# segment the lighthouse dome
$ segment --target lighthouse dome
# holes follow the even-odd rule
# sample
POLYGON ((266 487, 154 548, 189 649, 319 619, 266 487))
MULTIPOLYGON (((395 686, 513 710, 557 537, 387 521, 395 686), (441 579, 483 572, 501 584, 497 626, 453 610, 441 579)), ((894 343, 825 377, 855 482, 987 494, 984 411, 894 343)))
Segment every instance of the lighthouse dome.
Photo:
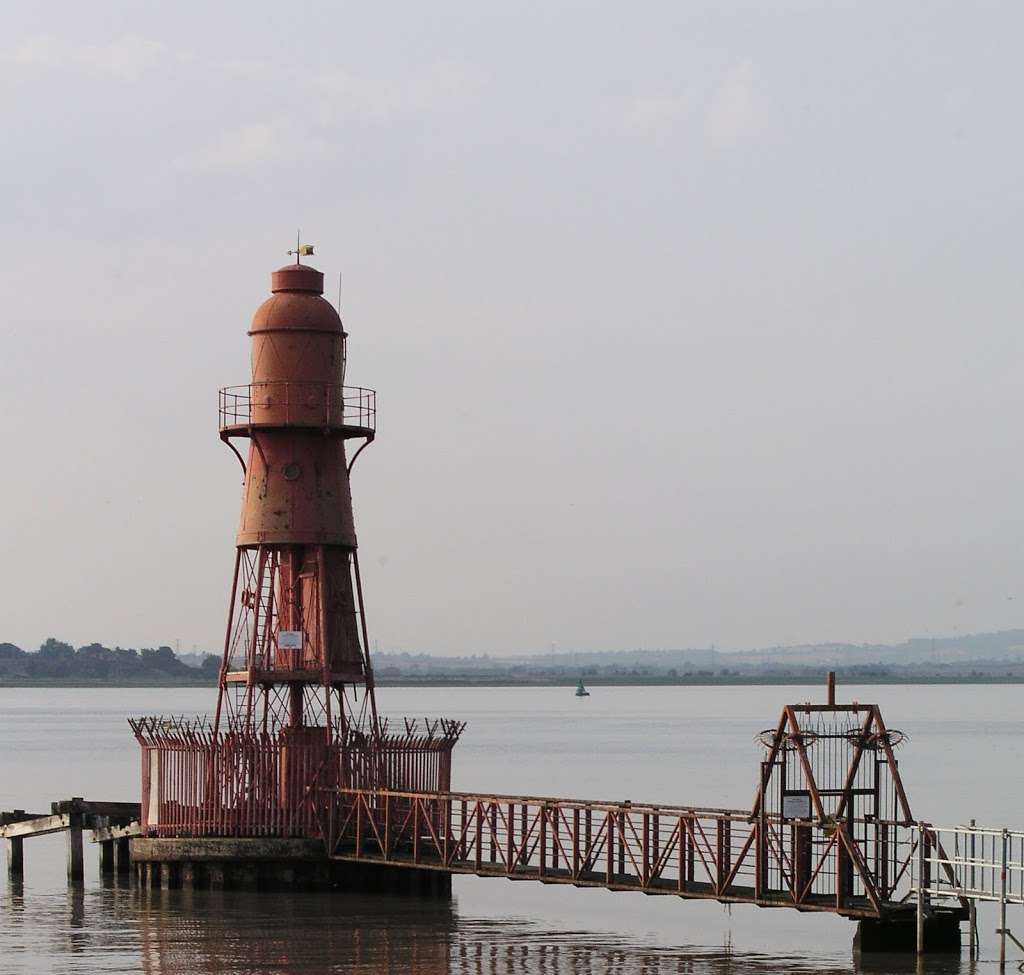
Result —
POLYGON ((290 264, 272 272, 272 295, 256 310, 249 333, 281 330, 343 332, 342 322, 336 309, 323 296, 323 273, 316 269, 302 264, 290 264))

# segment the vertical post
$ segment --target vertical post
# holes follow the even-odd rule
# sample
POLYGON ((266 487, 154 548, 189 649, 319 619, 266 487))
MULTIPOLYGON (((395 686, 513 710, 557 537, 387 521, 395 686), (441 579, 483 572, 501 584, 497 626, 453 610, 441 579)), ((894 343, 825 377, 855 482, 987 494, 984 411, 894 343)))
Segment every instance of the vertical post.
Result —
POLYGON ((1000 941, 999 950, 999 961, 1000 971, 1005 970, 1006 950, 1006 899, 1007 877, 1007 829, 1002 829, 1000 887, 999 920, 1000 941))
POLYGON ((830 707, 835 706, 835 671, 829 671, 827 675, 827 702, 830 707))
POLYGON ((653 879, 660 879, 660 872, 664 867, 661 854, 661 841, 660 814, 656 812, 652 816, 652 857, 650 866, 649 881, 653 879))
POLYGON ((23 877, 24 873, 23 850, 23 837, 5 839, 8 874, 9 879, 13 881, 20 881, 23 877))
POLYGON ((358 859, 362 855, 363 829, 363 824, 364 794, 361 793, 356 796, 356 828, 355 855, 358 859))
POLYGON ((794 823, 791 829, 793 868, 793 878, 796 902, 800 903, 804 900, 805 892, 811 882, 813 866, 812 862, 813 850, 813 827, 808 824, 794 823))
POLYGON ((105 840, 99 842, 99 870, 102 875, 108 875, 113 874, 115 869, 114 858, 114 840, 105 840))
POLYGON ((974 860, 975 856, 976 839, 974 831, 976 820, 972 818, 970 822, 971 830, 970 834, 969 855, 971 863, 969 870, 969 883, 972 895, 968 902, 969 920, 969 957, 976 958, 977 932, 977 913, 976 900, 972 893, 976 890, 975 885, 976 881, 974 860))
POLYGON ((115 872, 120 876, 128 876, 130 873, 131 859, 130 850, 130 841, 128 837, 123 837, 113 840, 114 866, 115 872))
POLYGON ((540 806, 539 843, 540 857, 539 862, 538 875, 542 877, 545 875, 547 860, 547 806, 545 804, 540 806))
POLYGON ((507 806, 507 825, 506 848, 506 870, 511 874, 513 871, 513 859, 515 855, 515 843, 514 838, 515 824, 514 805, 510 802, 507 806))
POLYGON ((686 842, 688 834, 686 822, 681 814, 678 819, 677 860, 677 890, 681 893, 686 887, 686 842))
POLYGON ((924 924, 925 914, 924 899, 925 877, 925 835, 923 826, 918 823, 918 839, 917 864, 918 870, 916 898, 916 946, 917 956, 924 955, 924 924))
MULTIPOLYGON (((852 874, 853 864, 847 848, 838 834, 836 840, 836 908, 841 909, 845 904, 850 894, 852 887, 852 874)), ((848 824, 841 822, 836 824, 837 835, 840 831, 846 834, 848 824)))
POLYGON ((695 839, 696 817, 691 817, 689 821, 686 837, 686 880, 688 884, 693 884, 695 877, 696 848, 695 839))
POLYGON ((452 831, 451 824, 451 817, 452 801, 449 796, 440 801, 444 802, 443 809, 443 825, 444 833, 442 839, 443 846, 442 857, 442 861, 445 866, 449 866, 451 854, 450 847, 450 840, 452 831))
POLYGON ((612 884, 614 873, 613 863, 614 839, 614 832, 615 812, 608 810, 605 814, 605 824, 606 872, 606 881, 608 885, 612 884))
MULTIPOLYGON (((160 885, 161 889, 166 890, 177 888, 180 876, 179 871, 178 864, 174 862, 164 862, 160 864, 160 885)), ((253 864, 252 869, 252 880, 255 881, 255 874, 256 868, 253 864)))
POLYGON ((592 870, 595 866, 594 857, 592 853, 592 810, 588 805, 584 815, 585 822, 584 831, 584 869, 588 871, 592 870))
POLYGON ((889 857, 890 843, 889 838, 890 826, 882 822, 876 820, 876 834, 879 838, 878 845, 878 854, 876 860, 877 881, 879 893, 884 899, 888 899, 890 893, 889 884, 889 857))
POLYGON ((580 811, 578 807, 573 807, 572 863, 571 874, 573 880, 579 879, 580 865, 580 811))
MULTIPOLYGON (((755 899, 759 900, 764 897, 768 889, 768 869, 766 827, 766 802, 762 799, 759 805, 757 820, 752 827, 755 831, 755 899)), ((762 762, 762 782, 767 781, 766 763, 762 762)))
POLYGON ((528 858, 527 850, 528 830, 528 802, 524 800, 520 804, 520 826, 519 830, 520 844, 518 854, 521 863, 525 866, 528 858))
POLYGON ((461 815, 460 819, 461 831, 461 839, 459 857, 463 860, 467 859, 467 843, 468 829, 467 825, 468 819, 468 806, 466 800, 461 800, 461 815))
POLYGON ((551 844, 551 856, 550 865, 552 870, 558 869, 558 835, 559 823, 558 814, 559 808, 555 806, 550 809, 551 814, 549 819, 551 830, 550 834, 551 844))
POLYGON ((625 812, 621 810, 616 815, 618 839, 618 875, 623 879, 626 871, 626 849, 625 812))
POLYGON ((497 815, 498 807, 497 802, 492 801, 490 805, 490 854, 489 858, 491 863, 497 863, 497 815))
POLYGON ((716 893, 725 894, 725 884, 731 869, 730 857, 731 851, 731 825, 728 819, 719 816, 716 829, 717 837, 716 848, 717 858, 717 874, 715 882, 716 893))
POLYGON ((413 808, 412 822, 413 834, 413 857, 414 863, 420 863, 420 826, 419 822, 420 806, 420 801, 417 797, 412 800, 413 808))
POLYGON ((647 811, 642 814, 642 843, 641 860, 642 872, 641 883, 644 888, 649 884, 651 866, 650 843, 651 832, 650 825, 650 815, 647 811))
POLYGON ((84 883, 83 844, 83 818, 80 812, 75 811, 69 814, 69 825, 66 832, 67 844, 67 873, 69 885, 78 885, 84 883))
POLYGON ((480 872, 482 861, 482 822, 483 814, 481 801, 476 800, 474 813, 475 819, 474 863, 476 871, 480 872))
MULTIPOLYGON (((196 880, 196 866, 194 862, 186 861, 180 864, 180 886, 186 890, 190 890, 194 889, 196 880)), ((292 883, 288 885, 290 887, 294 885, 294 877, 292 877, 292 883)), ((291 868, 282 868, 286 870, 291 868)))

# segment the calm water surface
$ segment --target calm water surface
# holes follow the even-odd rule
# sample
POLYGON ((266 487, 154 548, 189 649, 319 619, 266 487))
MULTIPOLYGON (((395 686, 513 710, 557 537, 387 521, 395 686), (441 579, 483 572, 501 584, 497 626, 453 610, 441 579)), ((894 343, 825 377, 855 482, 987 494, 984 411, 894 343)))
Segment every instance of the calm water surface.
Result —
MULTIPOLYGON (((333 972, 516 973, 690 973, 995 972, 995 916, 981 915, 982 962, 928 960, 921 970, 912 959, 855 960, 850 947, 855 925, 839 918, 602 891, 456 876, 452 904, 334 894, 259 894, 139 890, 102 885, 89 849, 85 890, 67 890, 62 836, 27 841, 25 885, 0 884, 0 973, 324 973, 333 972)), ((454 787, 467 790, 556 795, 595 799, 750 806, 761 756, 753 735, 774 723, 781 705, 820 695, 811 688, 599 688, 580 701, 567 689, 382 689, 380 701, 384 714, 443 715, 469 722, 454 761, 454 787)), ((1018 687, 842 687, 841 697, 881 703, 888 723, 911 736, 898 757, 915 814, 946 825, 968 820, 1022 827, 1024 728, 1018 687)), ((0 808, 47 808, 49 800, 77 795, 102 799, 137 799, 138 753, 125 719, 131 713, 204 713, 213 702, 210 690, 0 689, 0 808)), ((1010 925, 1024 928, 1011 909, 1010 925)))

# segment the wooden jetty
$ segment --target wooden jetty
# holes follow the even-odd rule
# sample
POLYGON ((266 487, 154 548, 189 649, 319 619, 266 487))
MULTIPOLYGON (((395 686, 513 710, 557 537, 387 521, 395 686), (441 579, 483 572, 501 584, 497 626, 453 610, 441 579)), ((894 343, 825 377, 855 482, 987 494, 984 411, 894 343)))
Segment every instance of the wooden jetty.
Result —
POLYGON ((67 872, 69 884, 81 884, 84 876, 84 834, 91 831, 91 841, 99 846, 100 874, 128 875, 130 871, 130 838, 140 833, 140 803, 88 800, 78 797, 52 802, 49 813, 29 812, 19 809, 0 813, 0 835, 6 848, 8 875, 12 880, 20 880, 24 875, 24 843, 26 839, 61 832, 66 833, 67 849, 67 872))

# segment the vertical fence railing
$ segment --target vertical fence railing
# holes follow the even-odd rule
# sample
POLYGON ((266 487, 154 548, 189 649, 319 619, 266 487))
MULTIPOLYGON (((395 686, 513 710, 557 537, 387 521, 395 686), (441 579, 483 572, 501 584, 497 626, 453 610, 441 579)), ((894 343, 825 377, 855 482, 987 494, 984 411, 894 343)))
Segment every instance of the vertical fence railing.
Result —
POLYGON ((971 953, 977 949, 977 902, 988 902, 998 906, 999 964, 1005 965, 1007 939, 1016 941, 1007 925, 1007 906, 1024 904, 1024 831, 976 826, 940 827, 920 823, 918 828, 926 843, 912 881, 919 905, 919 919, 935 902, 966 901, 969 911, 971 953))
POLYGON ((439 720, 429 723, 422 734, 418 722, 406 722, 406 734, 383 735, 373 740, 362 735, 329 742, 321 736, 301 736, 245 730, 214 734, 206 723, 172 719, 142 718, 131 722, 143 750, 143 783, 144 833, 162 836, 284 836, 327 839, 336 816, 341 785, 374 790, 382 773, 386 782, 400 773, 410 788, 433 792, 450 784, 450 754, 462 730, 462 723, 439 720))

